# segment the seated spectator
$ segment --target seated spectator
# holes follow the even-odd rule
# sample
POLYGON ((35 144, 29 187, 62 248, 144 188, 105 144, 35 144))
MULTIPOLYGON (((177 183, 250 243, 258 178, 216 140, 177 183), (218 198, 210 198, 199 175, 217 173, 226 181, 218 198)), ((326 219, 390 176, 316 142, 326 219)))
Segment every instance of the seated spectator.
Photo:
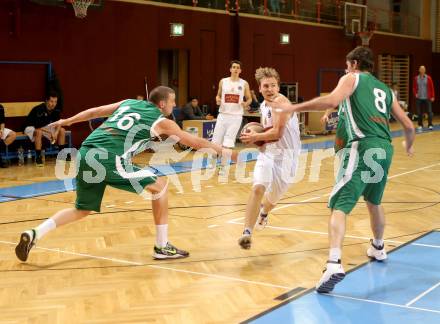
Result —
MULTIPOLYGON (((5 128, 5 117, 4 108, 0 103, 0 140, 3 141, 4 145, 6 146, 10 145, 14 141, 16 137, 16 133, 13 131, 7 128, 5 128)), ((0 155, 0 167, 2 168, 6 168, 8 167, 8 163, 2 159, 1 154, 0 155)), ((2 150, 3 152, 3 147, 0 148, 0 154, 2 150)))
POLYGON ((139 95, 139 93, 136 97, 136 100, 145 100, 145 97, 143 95, 139 95))
MULTIPOLYGON (((46 101, 43 103, 33 108, 27 117, 24 132, 28 136, 31 141, 35 143, 36 161, 37 166, 43 166, 42 157, 41 158, 42 140, 43 136, 49 140, 52 144, 57 143, 60 151, 66 147, 65 142, 65 128, 56 129, 52 127, 47 127, 47 125, 60 119, 61 110, 57 109, 57 105, 58 95, 55 93, 49 93, 46 97, 46 101)), ((70 156, 69 154, 66 160, 70 160, 70 156)))
POLYGON ((198 104, 198 99, 196 98, 191 98, 189 102, 182 108, 182 119, 185 120, 212 120, 213 116, 209 114, 205 116, 202 112, 198 104))

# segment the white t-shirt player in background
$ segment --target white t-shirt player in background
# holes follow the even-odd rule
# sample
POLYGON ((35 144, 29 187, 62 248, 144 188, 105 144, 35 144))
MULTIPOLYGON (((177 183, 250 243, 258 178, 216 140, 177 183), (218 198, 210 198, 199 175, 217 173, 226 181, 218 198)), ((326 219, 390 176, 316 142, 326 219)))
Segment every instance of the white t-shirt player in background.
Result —
MULTIPOLYGON (((252 99, 248 82, 240 78, 239 76, 242 71, 241 68, 242 65, 240 61, 233 60, 230 64, 230 77, 227 77, 220 80, 216 99, 216 103, 220 106, 212 140, 215 143, 227 148, 234 148, 237 134, 241 126, 243 113, 245 109, 248 110, 251 103, 252 99)), ((225 168, 227 161, 223 158, 221 161, 219 173, 222 177, 226 175, 225 168)))

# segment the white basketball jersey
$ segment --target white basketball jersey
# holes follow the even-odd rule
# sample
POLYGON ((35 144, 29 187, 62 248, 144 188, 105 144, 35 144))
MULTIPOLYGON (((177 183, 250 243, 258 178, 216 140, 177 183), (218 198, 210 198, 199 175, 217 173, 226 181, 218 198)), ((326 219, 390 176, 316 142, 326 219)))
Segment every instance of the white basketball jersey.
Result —
MULTIPOLYGON (((300 136, 299 124, 297 114, 293 113, 292 117, 288 121, 284 129, 284 132, 282 136, 278 141, 271 143, 266 144, 265 153, 273 155, 284 155, 283 151, 288 150, 299 152, 301 147, 300 136)), ((264 128, 269 128, 273 126, 272 108, 264 101, 260 104, 261 118, 261 122, 264 128)))
POLYGON ((219 111, 221 113, 236 115, 243 115, 243 108, 241 104, 243 102, 245 82, 242 78, 237 81, 232 81, 230 77, 223 79, 222 80, 222 92, 221 103, 219 111))

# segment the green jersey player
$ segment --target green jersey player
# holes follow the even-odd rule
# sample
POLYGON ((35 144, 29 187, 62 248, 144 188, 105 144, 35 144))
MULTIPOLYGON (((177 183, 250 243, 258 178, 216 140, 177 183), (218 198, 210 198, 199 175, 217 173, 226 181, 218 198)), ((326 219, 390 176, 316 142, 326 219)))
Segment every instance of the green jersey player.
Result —
POLYGON ((153 173, 147 169, 143 169, 133 164, 131 160, 132 156, 148 148, 153 138, 161 135, 170 136, 188 146, 195 148, 209 148, 215 150, 217 154, 232 154, 232 158, 236 160, 236 153, 198 137, 193 136, 181 130, 174 121, 170 120, 164 117, 170 115, 175 104, 175 91, 167 87, 161 86, 151 90, 149 101, 139 100, 127 100, 86 110, 68 119, 62 119, 50 125, 57 127, 68 126, 72 124, 100 117, 109 118, 83 142, 77 158, 78 173, 76 177, 76 202, 74 208, 65 209, 60 211, 33 229, 23 232, 20 237, 20 241, 15 249, 17 257, 22 261, 26 261, 30 251, 37 241, 50 231, 60 226, 82 219, 93 211, 99 212, 101 203, 105 189, 108 185, 123 190, 139 194, 152 200, 152 209, 156 230, 156 243, 154 248, 153 257, 157 259, 163 259, 187 257, 189 253, 175 247, 168 242, 168 208, 167 179, 159 178, 153 173))
POLYGON ((368 256, 380 261, 386 259, 387 255, 384 249, 383 238, 385 219, 381 203, 393 154, 393 150, 388 122, 390 113, 402 124, 406 140, 405 147, 408 155, 412 155, 415 132, 413 124, 401 108, 389 87, 371 75, 374 59, 372 51, 366 47, 357 47, 347 55, 346 60, 348 73, 341 78, 336 88, 328 95, 295 105, 279 104, 279 109, 288 112, 318 111, 333 108, 339 105, 345 130, 346 143, 341 156, 341 165, 336 183, 330 197, 329 206, 332 210, 329 225, 329 233, 330 251, 326 269, 316 287, 317 291, 325 293, 332 291, 335 285, 344 278, 345 273, 341 264, 341 252, 342 244, 345 233, 345 219, 355 206, 360 196, 364 196, 370 216, 372 233, 374 237, 367 251, 368 256))

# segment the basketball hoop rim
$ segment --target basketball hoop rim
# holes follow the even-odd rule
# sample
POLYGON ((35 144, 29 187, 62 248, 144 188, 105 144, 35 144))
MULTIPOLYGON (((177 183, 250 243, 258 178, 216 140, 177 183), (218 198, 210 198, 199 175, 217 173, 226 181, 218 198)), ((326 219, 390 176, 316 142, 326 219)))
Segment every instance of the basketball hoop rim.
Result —
POLYGON ((374 34, 374 30, 370 30, 372 31, 361 31, 356 33, 356 35, 360 37, 361 39, 364 38, 368 38, 366 37, 371 38, 374 34))

